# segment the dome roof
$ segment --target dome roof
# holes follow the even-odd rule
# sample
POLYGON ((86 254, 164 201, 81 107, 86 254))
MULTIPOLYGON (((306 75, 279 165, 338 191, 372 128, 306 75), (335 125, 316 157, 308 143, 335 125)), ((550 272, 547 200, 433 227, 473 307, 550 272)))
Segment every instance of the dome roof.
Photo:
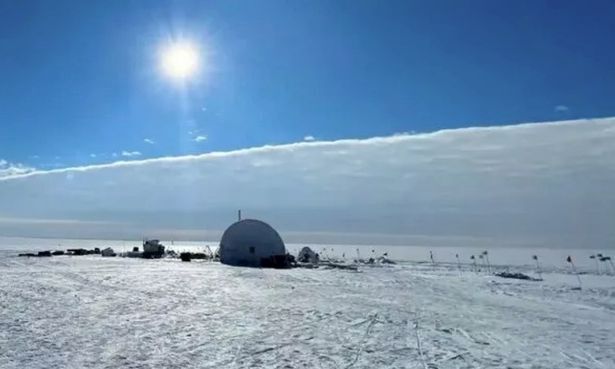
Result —
POLYGON ((284 243, 276 230, 266 223, 262 221, 254 219, 245 219, 232 224, 227 228, 222 237, 219 250, 221 263, 232 265, 249 266, 260 266, 263 258, 269 258, 275 255, 284 255, 286 251, 284 243))

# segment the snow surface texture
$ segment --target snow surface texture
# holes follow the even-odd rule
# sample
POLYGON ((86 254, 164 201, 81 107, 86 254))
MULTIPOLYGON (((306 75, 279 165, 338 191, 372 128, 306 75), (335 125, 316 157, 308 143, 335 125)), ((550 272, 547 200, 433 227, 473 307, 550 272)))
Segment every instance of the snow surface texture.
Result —
POLYGON ((359 272, 318 269, 271 270, 231 267, 209 262, 184 263, 172 259, 153 260, 106 258, 96 256, 36 258, 19 258, 12 252, 0 252, 0 368, 248 368, 252 367, 291 368, 615 368, 615 276, 583 275, 583 290, 574 290, 576 277, 553 272, 544 274, 545 282, 516 281, 460 270, 453 264, 406 263, 384 267, 362 267, 359 272))

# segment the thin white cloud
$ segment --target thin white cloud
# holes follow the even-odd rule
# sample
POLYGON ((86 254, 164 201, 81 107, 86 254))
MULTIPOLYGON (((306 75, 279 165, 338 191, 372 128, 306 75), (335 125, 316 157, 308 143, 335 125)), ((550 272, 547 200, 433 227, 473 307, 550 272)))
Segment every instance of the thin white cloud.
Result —
POLYGON ((103 224, 108 225, 115 224, 111 222, 93 221, 88 221, 72 219, 48 219, 26 218, 16 218, 0 217, 0 223, 16 225, 19 224, 29 224, 33 225, 38 224, 50 224, 59 225, 63 224, 70 225, 98 224, 103 224))
POLYGON ((115 152, 114 152, 110 155, 115 158, 116 157, 118 157, 118 154, 115 152))
POLYGON ((199 135, 194 138, 195 143, 196 142, 202 142, 207 140, 207 136, 203 135, 199 135))
POLYGON ((304 141, 314 141, 315 139, 315 137, 311 135, 307 135, 304 137, 304 141))
MULTIPOLYGON (((615 144, 615 118, 536 124, 444 130, 440 132, 324 142, 307 142, 187 156, 117 162, 108 164, 26 173, 0 179, 0 215, 8 218, 31 219, 81 219, 91 221, 112 221, 126 226, 90 228, 78 227, 83 236, 110 237, 140 237, 145 230, 163 229, 197 238, 209 230, 221 230, 234 220, 236 209, 241 208, 250 216, 267 220, 284 234, 302 234, 305 240, 317 232, 320 243, 324 234, 336 234, 335 242, 359 242, 366 239, 362 234, 384 234, 383 241, 460 246, 482 244, 596 248, 615 244, 615 234, 611 222, 615 217, 615 144)), ((58 232, 55 227, 24 227, 24 231, 58 232)))
POLYGON ((569 111, 569 107, 565 105, 558 105, 554 107, 554 111, 557 112, 565 112, 569 111))
POLYGON ((122 151, 121 154, 121 156, 127 157, 131 157, 140 156, 142 155, 142 153, 138 151, 122 151))
POLYGON ((98 156, 96 154, 92 153, 89 155, 91 158, 95 158, 98 156))
POLYGON ((39 166, 40 168, 45 169, 54 169, 66 167, 66 165, 62 163, 58 162, 53 162, 55 163, 41 163, 39 166))
POLYGON ((417 134, 417 131, 413 130, 410 131, 398 132, 396 132, 392 135, 395 136, 399 136, 412 135, 417 134))
POLYGON ((144 142, 152 145, 156 143, 155 141, 149 138, 144 138, 143 140, 144 142))
POLYGON ((7 177, 26 174, 35 171, 35 168, 19 163, 11 163, 4 159, 0 159, 0 179, 7 177))

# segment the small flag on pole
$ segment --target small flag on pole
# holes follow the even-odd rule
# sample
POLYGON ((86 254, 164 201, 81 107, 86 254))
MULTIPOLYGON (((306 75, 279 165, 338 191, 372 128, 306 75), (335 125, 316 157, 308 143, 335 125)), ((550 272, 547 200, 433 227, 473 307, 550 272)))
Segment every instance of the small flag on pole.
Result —
POLYGON ((461 265, 460 261, 459 254, 455 254, 455 255, 457 262, 458 266, 458 270, 459 270, 461 276, 461 265))
MULTIPOLYGON (((615 265, 614 265, 611 257, 609 256, 602 256, 600 260, 605 262, 609 261, 608 262, 611 267, 613 273, 615 273, 615 265)), ((608 267, 605 266, 605 270, 607 271, 608 274, 608 267)))
POLYGON ((566 259, 568 263, 570 263, 573 273, 576 275, 579 285, 578 289, 580 290, 582 288, 582 284, 581 279, 579 275, 576 270, 575 266, 570 255, 566 259))
POLYGON ((600 258, 595 255, 590 255, 589 259, 594 259, 596 264, 596 270, 597 274, 600 274, 600 269, 599 260, 600 258))
POLYGON ((470 258, 472 261, 472 270, 476 272, 478 272, 476 262, 474 254, 473 256, 472 254, 470 258))
POLYGON ((535 259, 536 265, 536 270, 539 276, 540 280, 543 280, 539 262, 538 260, 538 256, 537 255, 533 255, 532 257, 534 261, 535 259))

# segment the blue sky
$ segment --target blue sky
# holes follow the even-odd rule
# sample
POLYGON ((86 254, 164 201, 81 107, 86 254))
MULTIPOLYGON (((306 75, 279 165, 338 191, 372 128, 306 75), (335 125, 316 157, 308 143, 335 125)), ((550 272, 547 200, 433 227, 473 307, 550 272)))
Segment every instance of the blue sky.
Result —
POLYGON ((301 141, 307 134, 323 140, 390 135, 397 132, 429 132, 437 129, 615 115, 615 3, 608 1, 518 1, 512 2, 460 1, 233 1, 140 1, 2 1, 0 5, 0 159, 42 169, 110 162, 122 158, 121 153, 141 153, 123 159, 170 156, 301 141), (157 67, 158 48, 166 39, 187 38, 199 45, 206 63, 202 75, 181 88, 161 76, 157 67), (197 143, 194 139, 200 135, 208 138, 197 143))

